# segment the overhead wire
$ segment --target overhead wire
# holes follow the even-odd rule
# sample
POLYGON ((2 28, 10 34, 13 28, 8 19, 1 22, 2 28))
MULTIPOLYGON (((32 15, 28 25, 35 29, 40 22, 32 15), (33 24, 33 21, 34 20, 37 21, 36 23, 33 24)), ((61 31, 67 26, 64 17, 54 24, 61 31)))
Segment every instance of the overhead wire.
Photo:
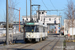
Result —
POLYGON ((42 2, 46 8, 48 11, 48 9, 43 0, 42 1, 42 2))
POLYGON ((51 3, 54 8, 56 9, 51 0, 50 1, 51 3))
MULTIPOLYGON (((36 10, 35 11, 31 10, 33 11, 32 15, 37 9, 35 7, 31 8, 36 10)), ((32 0, 31 3, 33 4, 34 1, 32 0)), ((31 0, 29 0, 29 1, 30 1, 31 0)))

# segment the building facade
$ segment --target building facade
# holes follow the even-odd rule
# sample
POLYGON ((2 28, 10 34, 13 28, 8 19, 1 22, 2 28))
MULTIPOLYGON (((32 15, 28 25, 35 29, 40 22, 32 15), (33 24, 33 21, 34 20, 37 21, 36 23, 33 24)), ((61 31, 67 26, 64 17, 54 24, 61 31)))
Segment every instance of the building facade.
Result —
POLYGON ((70 19, 65 19, 64 22, 64 35, 69 35, 67 34, 74 35, 75 35, 75 19, 72 24, 72 20, 70 19))
MULTIPOLYGON (((45 23, 44 24, 49 26, 48 28, 51 29, 49 28, 51 24, 52 25, 56 25, 55 26, 57 29, 57 31, 59 26, 58 25, 60 24, 60 20, 61 16, 53 15, 47 15, 47 12, 43 10, 42 10, 40 11, 39 12, 39 16, 38 15, 38 11, 37 10, 37 15, 32 15, 33 20, 36 22, 38 17, 40 18, 39 19, 40 24, 41 23, 45 23)), ((30 16, 25 17, 27 16, 22 16, 22 19, 25 21, 30 21, 30 16)))

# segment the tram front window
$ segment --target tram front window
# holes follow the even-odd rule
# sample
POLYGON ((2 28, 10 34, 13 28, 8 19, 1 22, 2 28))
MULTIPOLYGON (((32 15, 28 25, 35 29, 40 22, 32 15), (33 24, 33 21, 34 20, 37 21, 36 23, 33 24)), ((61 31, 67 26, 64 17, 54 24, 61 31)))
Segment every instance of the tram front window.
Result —
POLYGON ((25 29, 26 32, 38 32, 38 30, 37 26, 26 26, 25 29))

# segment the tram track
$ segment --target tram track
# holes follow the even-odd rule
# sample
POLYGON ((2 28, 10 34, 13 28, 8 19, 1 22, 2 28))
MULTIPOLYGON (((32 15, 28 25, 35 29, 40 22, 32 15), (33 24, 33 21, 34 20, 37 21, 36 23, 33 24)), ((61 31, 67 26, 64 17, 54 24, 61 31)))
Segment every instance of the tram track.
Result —
POLYGON ((56 46, 60 39, 60 37, 56 42, 51 48, 50 50, 53 50, 55 46, 56 46))
MULTIPOLYGON (((33 44, 21 47, 22 48, 20 49, 25 48, 35 45, 39 44, 39 42, 34 44, 33 44)), ((41 40, 40 42, 42 42, 41 40)))
POLYGON ((37 50, 42 50, 48 45, 53 42, 56 38, 55 39, 47 43, 47 44, 37 50))
POLYGON ((13 45, 12 47, 10 46, 9 48, 20 48, 24 46, 25 47, 31 46, 33 44, 24 44, 26 45, 22 44, 18 44, 20 45, 13 45))
POLYGON ((20 48, 20 49, 28 47, 34 45, 32 44, 28 44, 30 45, 25 45, 17 47, 15 48, 20 48))
MULTIPOLYGON (((43 50, 49 45, 53 42, 54 42, 56 38, 55 39, 49 42, 45 45, 38 49, 39 50, 43 50)), ((53 50, 57 43, 58 43, 59 39, 58 39, 54 45, 49 49, 52 50, 53 50)))
POLYGON ((29 49, 30 48, 30 49, 44 50, 47 49, 47 48, 50 50, 53 50, 59 41, 60 38, 54 38, 50 40, 48 39, 46 41, 41 41, 37 43, 26 43, 26 44, 18 44, 18 45, 16 44, 17 45, 9 46, 9 48, 8 49, 29 49), (35 47, 36 45, 37 47, 35 47), (49 49, 48 47, 50 47, 49 49), (31 47, 33 47, 31 48, 31 47), (41 46, 41 47, 40 46, 41 46), (48 47, 47 46, 48 46, 48 47))
MULTIPOLYGON (((55 40, 57 39, 55 37, 55 39, 49 42, 45 45, 39 49, 37 50, 43 50, 46 46, 50 44, 55 40)), ((32 46, 34 46, 40 43, 35 43, 37 44, 32 44, 21 47, 18 47, 21 49, 26 48, 32 46)), ((56 43, 57 43, 59 39, 58 39, 56 43)), ((52 48, 54 48, 53 46, 52 48)), ((41 42, 42 42, 42 41, 41 40, 41 42)))
MULTIPOLYGON (((37 43, 33 43, 27 44, 21 44, 16 46, 16 45, 12 47, 9 48, 20 48, 21 49, 32 46, 32 45, 36 45, 40 42, 37 43)), ((43 41, 39 41, 41 42, 43 41)))

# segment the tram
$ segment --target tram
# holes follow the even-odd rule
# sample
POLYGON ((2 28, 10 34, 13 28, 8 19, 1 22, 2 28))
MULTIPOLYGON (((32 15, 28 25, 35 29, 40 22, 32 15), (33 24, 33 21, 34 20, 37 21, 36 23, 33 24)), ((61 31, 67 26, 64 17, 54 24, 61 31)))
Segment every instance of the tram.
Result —
POLYGON ((27 42, 31 41, 36 42, 38 42, 46 39, 48 35, 47 34, 48 29, 47 31, 48 28, 47 25, 44 25, 40 23, 30 22, 26 22, 24 25, 24 41, 27 42))

